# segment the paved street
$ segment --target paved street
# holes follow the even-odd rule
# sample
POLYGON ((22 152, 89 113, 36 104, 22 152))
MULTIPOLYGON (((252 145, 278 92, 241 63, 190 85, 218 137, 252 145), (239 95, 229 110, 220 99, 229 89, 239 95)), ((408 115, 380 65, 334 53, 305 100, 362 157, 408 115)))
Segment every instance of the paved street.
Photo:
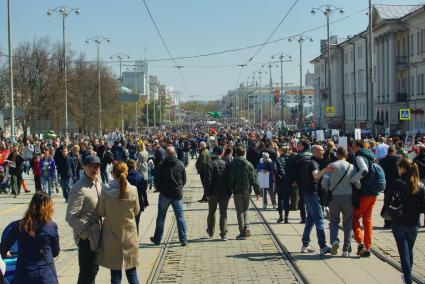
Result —
MULTIPOLYGON (((177 229, 174 230, 169 249, 165 256, 163 265, 157 269, 163 246, 153 246, 148 239, 153 233, 157 208, 157 194, 150 192, 149 196, 151 205, 142 215, 140 241, 140 251, 142 258, 142 264, 138 269, 139 277, 142 283, 154 280, 158 283, 238 283, 246 282, 273 283, 293 283, 297 282, 293 273, 286 265, 262 222, 253 207, 250 211, 250 217, 252 237, 242 241, 234 239, 238 232, 233 200, 229 204, 228 220, 229 224, 229 239, 226 243, 219 239, 218 225, 214 236, 211 240, 205 232, 208 211, 207 205, 196 202, 202 196, 199 178, 194 172, 194 162, 188 168, 188 184, 185 195, 185 214, 188 230, 189 246, 181 247, 178 241, 177 229)), ((278 237, 294 258, 297 266, 311 283, 372 283, 400 283, 400 272, 374 256, 368 259, 360 259, 356 256, 346 259, 339 257, 321 257, 316 254, 299 254, 303 226, 299 222, 299 212, 291 212, 290 219, 291 224, 276 224, 277 212, 270 209, 266 210, 260 209, 278 237)), ((59 226, 61 253, 56 262, 60 283, 75 283, 78 272, 78 256, 70 228, 64 221, 66 205, 61 195, 55 193, 53 198, 55 203, 55 219, 59 226)), ((11 221, 19 218, 23 215, 32 194, 22 194, 16 199, 0 194, 0 231, 11 221)), ((398 261, 398 255, 391 231, 381 229, 382 223, 379 217, 380 201, 375 209, 375 227, 374 234, 375 246, 398 261)), ((424 277, 425 233, 421 228, 415 247, 415 271, 419 276, 424 277)), ((109 283, 109 270, 101 268, 97 279, 97 283, 109 283)), ((171 210, 167 217, 164 240, 168 234, 173 215, 171 210)), ((312 245, 318 249, 314 229, 312 235, 312 245)), ((27 179, 29 189, 33 186, 31 180, 27 179)), ((261 206, 261 200, 255 203, 261 206)))
MULTIPOLYGON (((164 266, 159 275, 158 283, 251 283, 255 282, 266 283, 296 283, 296 278, 286 265, 261 221, 255 212, 250 212, 251 231, 252 237, 245 240, 235 240, 238 229, 233 200, 230 201, 228 218, 229 226, 229 239, 226 243, 220 239, 219 230, 216 225, 216 231, 214 237, 210 239, 206 233, 206 221, 208 213, 207 205, 196 202, 202 195, 197 176, 192 175, 188 181, 197 185, 188 187, 185 213, 190 241, 188 247, 181 247, 178 241, 177 228, 172 239, 172 244, 165 260, 164 266)), ((218 211, 216 215, 218 226, 218 211)))

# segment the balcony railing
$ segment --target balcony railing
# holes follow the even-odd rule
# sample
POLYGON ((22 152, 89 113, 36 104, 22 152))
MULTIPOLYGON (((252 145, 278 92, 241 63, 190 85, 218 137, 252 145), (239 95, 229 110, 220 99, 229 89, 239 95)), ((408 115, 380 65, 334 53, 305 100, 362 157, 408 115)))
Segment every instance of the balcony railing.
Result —
POLYGON ((408 94, 406 93, 397 93, 397 101, 400 102, 406 102, 407 100, 408 94))
POLYGON ((396 60, 397 65, 407 65, 408 63, 408 56, 397 56, 396 58, 397 62, 396 60))

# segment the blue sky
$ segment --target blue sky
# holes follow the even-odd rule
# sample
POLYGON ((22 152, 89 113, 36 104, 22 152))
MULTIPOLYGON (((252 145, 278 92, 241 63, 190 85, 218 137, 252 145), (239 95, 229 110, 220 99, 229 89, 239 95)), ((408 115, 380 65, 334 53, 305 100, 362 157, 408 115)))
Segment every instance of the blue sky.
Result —
MULTIPOLYGON (((132 59, 143 59, 146 47, 148 59, 169 58, 159 38, 141 0, 76 0, 72 1, 40 0, 12 0, 12 16, 13 44, 39 37, 47 36, 53 41, 61 41, 62 37, 61 19, 57 14, 49 18, 46 14, 47 10, 62 5, 80 9, 81 14, 77 16, 73 15, 67 18, 67 38, 73 49, 85 53, 89 59, 95 59, 96 51, 94 44, 85 44, 85 39, 94 35, 103 35, 111 38, 111 44, 105 43, 101 45, 101 57, 107 61, 110 55, 120 52, 130 55, 132 59)), ((200 54, 242 47, 264 42, 292 4, 293 0, 146 0, 174 57, 200 54)), ((261 65, 248 66, 244 68, 239 81, 237 81, 240 69, 237 65, 246 63, 258 48, 245 50, 216 56, 176 61, 185 68, 181 69, 189 90, 184 87, 177 71, 172 62, 152 62, 150 68, 150 73, 158 76, 163 84, 170 85, 183 92, 183 99, 188 99, 192 95, 201 100, 218 99, 241 82, 246 82, 248 76, 252 76, 252 71, 259 70, 261 65)), ((325 24, 325 16, 317 14, 313 17, 310 13, 311 8, 326 4, 332 4, 345 9, 345 15, 334 14, 333 19, 337 20, 367 7, 368 0, 321 1, 317 0, 299 0, 296 6, 274 35, 272 40, 296 34, 325 24)), ((298 84, 299 47, 297 43, 284 40, 265 46, 252 63, 257 64, 270 61, 270 56, 282 52, 292 55, 294 61, 284 64, 284 81, 298 84)), ((332 34, 343 38, 357 33, 366 28, 368 19, 364 10, 330 27, 332 34)), ((304 70, 314 68, 308 62, 319 54, 320 39, 326 38, 326 29, 322 28, 307 34, 313 37, 314 42, 305 44, 303 51, 304 70)), ((7 0, 0 3, 0 48, 7 53, 7 0)), ((274 82, 280 81, 280 70, 274 67, 272 74, 274 82)), ((398 4, 418 4, 417 0, 398 0, 398 4)), ((397 4, 396 1, 381 0, 379 3, 397 4)), ((118 72, 117 64, 110 64, 113 71, 118 72)), ((264 77, 263 82, 269 81, 264 77)))

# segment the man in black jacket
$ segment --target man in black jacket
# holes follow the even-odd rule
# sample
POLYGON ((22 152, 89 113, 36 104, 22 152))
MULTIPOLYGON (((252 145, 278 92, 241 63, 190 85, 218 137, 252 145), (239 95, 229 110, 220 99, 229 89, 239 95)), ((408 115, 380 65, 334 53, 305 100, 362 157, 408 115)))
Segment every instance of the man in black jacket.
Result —
POLYGON ((276 190, 278 197, 278 205, 279 219, 277 220, 278 224, 283 222, 288 223, 288 219, 289 213, 290 208, 289 203, 291 195, 293 179, 294 175, 294 162, 290 154, 290 146, 281 146, 278 151, 280 155, 276 160, 274 164, 274 173, 276 184, 276 190), (283 210, 285 211, 285 216, 283 220, 283 210))
POLYGON ((171 205, 175 214, 178 230, 179 239, 182 246, 187 246, 186 227, 184 218, 183 201, 183 188, 186 183, 186 173, 184 164, 176 158, 176 151, 174 147, 167 147, 165 151, 165 159, 158 164, 155 169, 155 176, 154 181, 156 189, 160 192, 158 206, 158 213, 156 221, 156 227, 154 236, 149 239, 155 244, 159 245, 161 241, 163 234, 166 215, 169 207, 171 205))
POLYGON ((216 146, 213 150, 213 154, 210 161, 206 167, 205 177, 206 181, 206 187, 205 194, 208 201, 209 211, 207 222, 207 232, 210 237, 213 237, 215 226, 215 214, 218 204, 220 211, 220 236, 223 241, 227 240, 226 236, 228 231, 227 226, 227 211, 229 200, 231 195, 231 191, 226 182, 227 174, 227 163, 221 159, 223 152, 222 146, 216 146))
MULTIPOLYGON (((394 146, 390 146, 388 149, 387 155, 379 161, 380 166, 383 168, 385 175, 386 184, 384 192, 384 197, 389 198, 388 194, 390 186, 399 178, 398 172, 397 165, 401 158, 400 156, 396 154, 397 150, 394 146)), ((385 220, 385 223, 384 228, 387 229, 391 228, 391 221, 385 220)))

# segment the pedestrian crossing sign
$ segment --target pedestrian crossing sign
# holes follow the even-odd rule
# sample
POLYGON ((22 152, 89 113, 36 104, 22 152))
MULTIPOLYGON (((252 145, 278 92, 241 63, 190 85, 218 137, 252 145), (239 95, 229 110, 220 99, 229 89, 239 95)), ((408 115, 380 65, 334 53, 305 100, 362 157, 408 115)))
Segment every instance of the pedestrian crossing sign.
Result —
POLYGON ((334 117, 334 113, 335 109, 334 106, 326 106, 326 113, 327 117, 334 117))
POLYGON ((410 119, 410 109, 400 109, 400 120, 402 120, 409 121, 410 119))

